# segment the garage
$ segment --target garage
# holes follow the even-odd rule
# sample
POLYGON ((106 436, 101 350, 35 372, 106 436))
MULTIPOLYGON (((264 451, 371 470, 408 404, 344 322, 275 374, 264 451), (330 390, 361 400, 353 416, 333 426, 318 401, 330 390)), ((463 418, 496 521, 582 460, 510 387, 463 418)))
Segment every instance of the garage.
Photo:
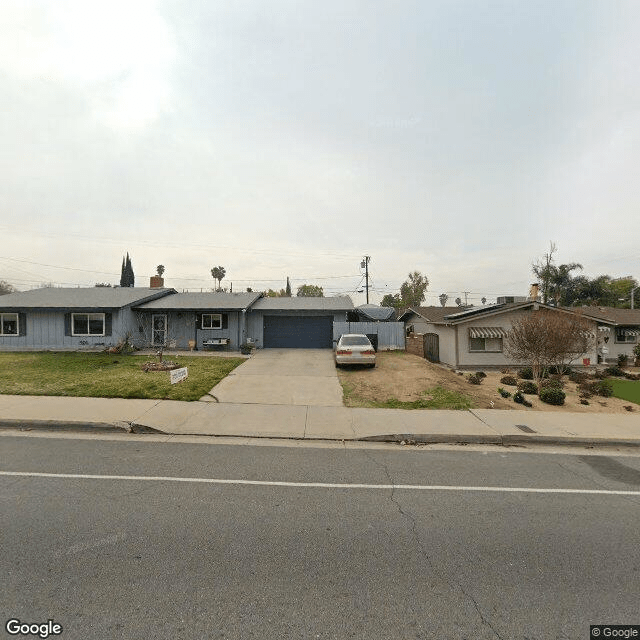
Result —
POLYGON ((265 315, 263 327, 263 343, 265 348, 332 348, 333 320, 333 316, 301 316, 265 315))

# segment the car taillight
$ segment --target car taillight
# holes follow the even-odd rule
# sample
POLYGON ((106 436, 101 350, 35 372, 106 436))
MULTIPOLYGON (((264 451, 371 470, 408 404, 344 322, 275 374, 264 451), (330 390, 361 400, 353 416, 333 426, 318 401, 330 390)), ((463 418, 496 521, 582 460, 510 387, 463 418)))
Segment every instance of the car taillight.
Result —
POLYGON ((368 350, 361 353, 364 355, 375 355, 375 351, 373 350, 368 350))
POLYGON ((338 350, 337 353, 337 355, 351 355, 352 353, 352 351, 348 350, 338 350))

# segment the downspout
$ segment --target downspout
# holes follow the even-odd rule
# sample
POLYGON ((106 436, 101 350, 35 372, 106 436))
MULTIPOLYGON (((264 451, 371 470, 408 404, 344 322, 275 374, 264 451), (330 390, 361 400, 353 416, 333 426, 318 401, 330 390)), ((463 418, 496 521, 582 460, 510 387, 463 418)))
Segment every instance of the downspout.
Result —
POLYGON ((238 331, 239 332, 238 339, 239 340, 238 344, 239 348, 246 340, 245 338, 246 332, 246 315, 247 309, 245 306, 242 310, 241 320, 239 324, 238 331))
POLYGON ((459 344, 458 329, 458 325, 454 325, 455 339, 455 368, 458 369, 459 367, 459 344))

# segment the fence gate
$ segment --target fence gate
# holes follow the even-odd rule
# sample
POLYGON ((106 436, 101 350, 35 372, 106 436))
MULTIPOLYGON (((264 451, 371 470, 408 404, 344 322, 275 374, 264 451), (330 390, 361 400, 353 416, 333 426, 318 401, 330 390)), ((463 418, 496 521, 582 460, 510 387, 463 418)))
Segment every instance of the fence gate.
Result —
POLYGON ((424 345, 424 350, 425 358, 433 362, 439 362, 439 338, 438 334, 428 333, 423 335, 424 345))

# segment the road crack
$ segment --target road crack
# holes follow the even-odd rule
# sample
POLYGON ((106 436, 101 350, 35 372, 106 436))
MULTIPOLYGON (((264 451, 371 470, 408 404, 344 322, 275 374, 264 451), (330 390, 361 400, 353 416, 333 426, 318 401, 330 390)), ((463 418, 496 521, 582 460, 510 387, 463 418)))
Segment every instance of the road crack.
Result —
POLYGON ((438 575, 452 587, 456 587, 463 595, 467 599, 471 601, 483 625, 490 629, 498 640, 505 640, 503 638, 484 615, 478 603, 472 595, 465 590, 460 582, 452 580, 437 567, 432 560, 418 534, 417 527, 417 521, 411 512, 403 510, 402 506, 395 498, 395 493, 396 485, 386 465, 370 455, 366 449, 362 449, 363 454, 383 470, 391 487, 390 500, 402 517, 409 519, 411 532, 417 546, 421 552, 422 557, 425 559, 433 574, 438 575))

